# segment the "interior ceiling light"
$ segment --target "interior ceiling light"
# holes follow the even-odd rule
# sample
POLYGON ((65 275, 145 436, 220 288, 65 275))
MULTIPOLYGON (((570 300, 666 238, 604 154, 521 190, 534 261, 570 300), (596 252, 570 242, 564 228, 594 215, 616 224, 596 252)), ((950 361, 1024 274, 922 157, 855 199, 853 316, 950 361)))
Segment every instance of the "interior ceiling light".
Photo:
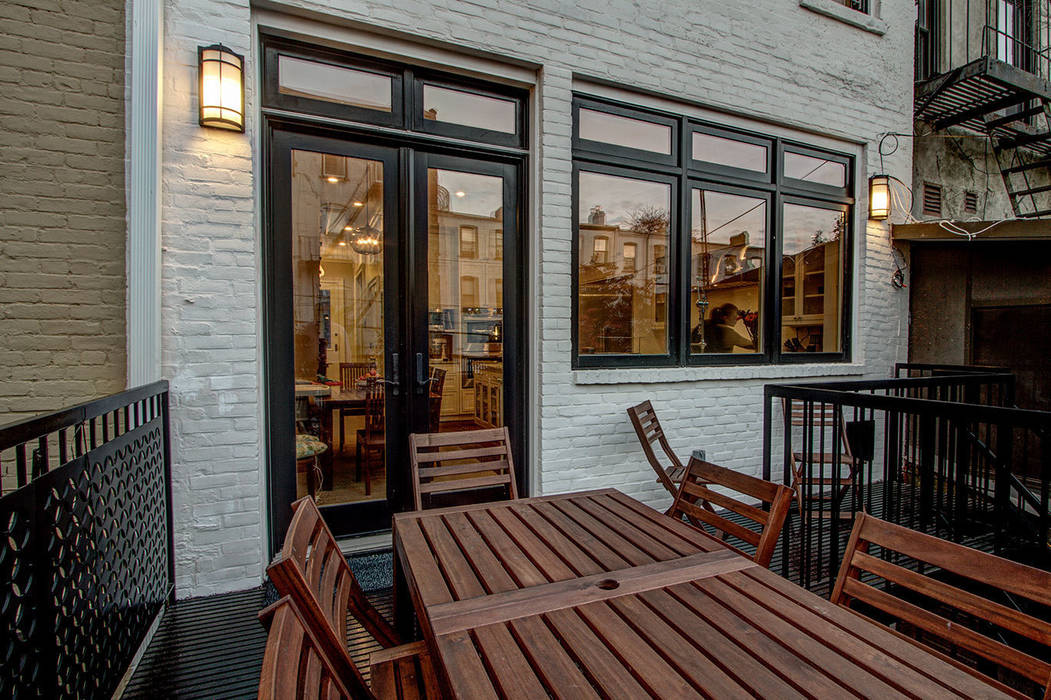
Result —
POLYGON ((455 197, 461 198, 465 196, 467 194, 463 191, 459 191, 455 192, 455 197))
POLYGON ((354 251, 366 255, 374 255, 382 251, 382 243, 380 233, 371 227, 367 227, 352 238, 350 244, 354 251))
POLYGON ((332 183, 334 184, 339 182, 340 180, 341 179, 335 176, 329 176, 327 177, 326 178, 327 182, 332 183))
POLYGON ((354 207, 362 207, 364 206, 364 202, 359 201, 355 201, 352 203, 354 207))

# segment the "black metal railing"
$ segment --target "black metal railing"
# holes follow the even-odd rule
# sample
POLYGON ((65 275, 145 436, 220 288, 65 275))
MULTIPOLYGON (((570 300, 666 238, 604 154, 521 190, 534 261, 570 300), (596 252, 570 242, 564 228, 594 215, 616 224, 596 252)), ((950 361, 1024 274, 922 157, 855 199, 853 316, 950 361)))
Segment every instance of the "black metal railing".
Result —
POLYGON ((1034 74, 1047 78, 1051 73, 1051 59, 1048 46, 1042 49, 1035 47, 1012 33, 1004 31, 992 25, 987 25, 983 27, 982 40, 982 55, 994 58, 1034 74))
POLYGON ((160 381, 78 406, 0 427, 0 471, 3 475, 3 491, 0 500, 0 577, 7 585, 0 592, 0 622, 6 635, 0 639, 0 697, 111 697, 158 614, 174 594, 174 571, 169 431, 168 382, 160 381))
POLYGON ((1049 545, 1051 465, 1051 413, 1013 408, 1014 375, 1002 371, 961 368, 954 374, 949 366, 902 366, 897 371, 929 375, 881 380, 832 382, 798 385, 768 385, 765 389, 764 478, 781 478, 798 489, 798 506, 786 526, 779 559, 782 574, 814 590, 826 591, 836 575, 855 511, 861 510, 902 525, 1040 566, 1051 565, 1049 545))

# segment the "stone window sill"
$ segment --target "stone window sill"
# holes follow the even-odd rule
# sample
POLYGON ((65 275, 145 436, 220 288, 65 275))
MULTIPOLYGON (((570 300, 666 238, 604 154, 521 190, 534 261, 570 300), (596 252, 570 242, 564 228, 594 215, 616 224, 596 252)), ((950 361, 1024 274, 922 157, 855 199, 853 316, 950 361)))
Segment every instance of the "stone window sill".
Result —
POLYGON ((857 363, 829 363, 827 364, 800 365, 724 366, 660 368, 586 369, 573 371, 573 383, 579 385, 606 384, 644 384, 707 381, 774 379, 798 379, 806 381, 823 377, 856 377, 864 374, 864 365, 857 363))
POLYGON ((799 0, 799 6, 812 11, 838 20, 866 31, 882 36, 888 31, 887 23, 877 17, 852 9, 832 0, 799 0))

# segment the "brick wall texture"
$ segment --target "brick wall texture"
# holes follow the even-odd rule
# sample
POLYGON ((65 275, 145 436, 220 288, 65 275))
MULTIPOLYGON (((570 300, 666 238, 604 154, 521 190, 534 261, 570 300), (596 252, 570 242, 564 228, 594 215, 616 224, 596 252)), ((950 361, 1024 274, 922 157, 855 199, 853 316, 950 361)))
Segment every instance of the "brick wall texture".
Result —
POLYGON ((0 329, 0 423, 60 408, 124 389, 125 382, 125 304, 124 57, 125 13, 121 0, 9 0, 0 4, 0 329))
MULTIPOLYGON (((614 486, 663 510, 668 501, 646 464, 623 409, 651 398, 677 451, 705 448, 709 459, 755 474, 761 466, 762 384, 780 379, 817 376, 889 376, 894 361, 904 359, 907 296, 889 284, 893 267, 888 225, 865 222, 863 205, 858 209, 853 321, 853 362, 846 366, 575 371, 571 367, 571 97, 577 75, 776 122, 800 125, 817 134, 847 137, 861 161, 858 196, 865 197, 864 178, 878 169, 877 135, 886 131, 911 132, 913 2, 896 0, 879 3, 887 34, 877 35, 800 7, 796 0, 729 3, 718 0, 611 0, 597 4, 541 0, 371 0, 288 0, 285 4, 344 23, 509 57, 539 66, 534 103, 534 210, 527 275, 532 288, 530 402, 532 494, 614 486)), ((255 78, 247 80, 247 135, 200 129, 196 123, 196 46, 220 41, 247 56, 246 76, 258 74, 248 0, 167 0, 165 22, 163 373, 172 381, 179 597, 258 585, 265 562, 265 471, 262 407, 261 193, 258 106, 255 78)), ((884 170, 906 181, 911 176, 911 145, 904 140, 899 151, 885 159, 884 170)))

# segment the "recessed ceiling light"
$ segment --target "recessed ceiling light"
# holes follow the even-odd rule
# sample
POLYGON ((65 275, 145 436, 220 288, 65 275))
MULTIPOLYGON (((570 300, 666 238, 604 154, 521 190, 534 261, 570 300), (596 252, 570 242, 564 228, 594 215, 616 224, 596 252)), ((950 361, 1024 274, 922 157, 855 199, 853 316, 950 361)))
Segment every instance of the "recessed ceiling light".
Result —
POLYGON ((344 231, 352 231, 353 229, 354 228, 350 225, 346 225, 344 228, 344 231))
POLYGON ((456 197, 460 198, 464 197, 466 193, 463 191, 459 191, 455 192, 455 194, 456 197))
POLYGON ((345 247, 347 244, 345 240, 341 240, 338 242, 338 246, 343 247, 345 247))
POLYGON ((364 205, 364 203, 360 201, 354 201, 353 204, 354 207, 363 207, 364 205))
POLYGON ((340 180, 340 178, 333 176, 329 176, 325 179, 330 183, 338 183, 340 180))

